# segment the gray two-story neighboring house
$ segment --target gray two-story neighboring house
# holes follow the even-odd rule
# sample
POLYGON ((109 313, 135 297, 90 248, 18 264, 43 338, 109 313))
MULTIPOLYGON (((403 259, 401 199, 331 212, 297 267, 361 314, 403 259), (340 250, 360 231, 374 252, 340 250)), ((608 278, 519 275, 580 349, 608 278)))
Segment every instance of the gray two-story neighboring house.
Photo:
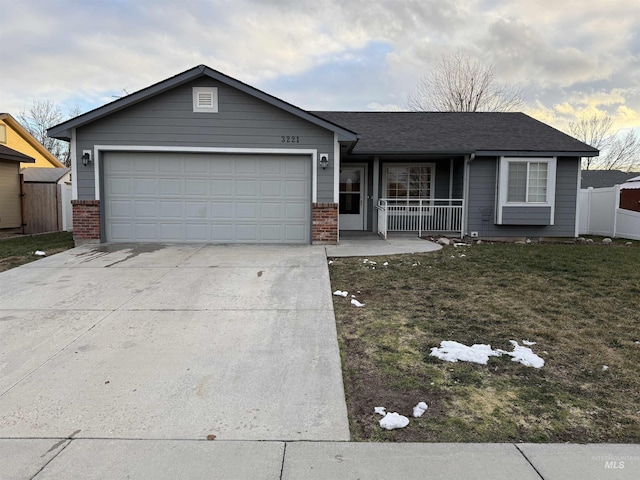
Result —
POLYGON ((491 238, 502 237, 577 237, 577 193, 579 186, 581 157, 598 155, 597 150, 522 113, 351 112, 308 112, 205 66, 201 65, 51 128, 48 135, 71 142, 74 189, 74 236, 77 242, 167 242, 272 243, 337 243, 340 231, 374 231, 384 235, 396 231, 491 238))

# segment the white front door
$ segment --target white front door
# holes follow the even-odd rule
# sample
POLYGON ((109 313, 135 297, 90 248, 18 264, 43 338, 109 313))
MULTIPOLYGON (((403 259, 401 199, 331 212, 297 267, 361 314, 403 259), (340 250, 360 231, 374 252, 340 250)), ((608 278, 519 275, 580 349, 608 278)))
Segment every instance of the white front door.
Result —
POLYGON ((340 230, 364 230, 364 196, 365 192, 364 175, 364 167, 360 166, 358 167, 342 167, 340 173, 339 208, 339 226, 340 230))

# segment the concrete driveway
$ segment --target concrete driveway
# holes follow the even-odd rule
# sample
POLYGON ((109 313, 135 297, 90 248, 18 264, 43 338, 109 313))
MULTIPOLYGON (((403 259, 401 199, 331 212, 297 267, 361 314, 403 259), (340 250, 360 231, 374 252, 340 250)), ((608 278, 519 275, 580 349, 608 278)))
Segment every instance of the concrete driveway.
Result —
POLYGON ((323 246, 104 246, 83 246, 0 274, 0 438, 203 439, 212 434, 221 440, 349 440, 349 434, 327 265, 323 246))

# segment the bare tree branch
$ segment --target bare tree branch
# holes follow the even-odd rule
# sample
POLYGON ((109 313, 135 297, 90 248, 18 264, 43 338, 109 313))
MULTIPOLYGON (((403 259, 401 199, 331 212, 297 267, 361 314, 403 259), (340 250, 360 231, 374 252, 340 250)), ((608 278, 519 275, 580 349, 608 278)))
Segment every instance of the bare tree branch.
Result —
POLYGON ((449 56, 445 56, 436 64, 431 72, 420 79, 415 90, 408 94, 405 102, 408 109, 415 111, 449 111, 453 112, 500 111, 514 111, 520 109, 523 105, 522 95, 520 90, 516 88, 500 85, 495 82, 495 72, 494 67, 473 59, 460 50, 449 56))
POLYGON ((631 171, 636 168, 640 168, 640 140, 632 129, 623 135, 621 131, 615 131, 613 119, 609 115, 603 114, 595 114, 590 117, 583 118, 569 124, 569 133, 579 140, 600 150, 600 156, 583 158, 583 169, 588 170, 592 169, 605 170, 624 170, 631 171))
POLYGON ((70 166, 70 154, 69 143, 64 141, 52 138, 47 136, 47 129, 62 122, 66 119, 79 115, 80 111, 78 105, 65 116, 62 112, 61 108, 51 100, 38 100, 34 99, 28 110, 20 110, 18 117, 21 125, 37 140, 59 160, 68 167, 70 166))

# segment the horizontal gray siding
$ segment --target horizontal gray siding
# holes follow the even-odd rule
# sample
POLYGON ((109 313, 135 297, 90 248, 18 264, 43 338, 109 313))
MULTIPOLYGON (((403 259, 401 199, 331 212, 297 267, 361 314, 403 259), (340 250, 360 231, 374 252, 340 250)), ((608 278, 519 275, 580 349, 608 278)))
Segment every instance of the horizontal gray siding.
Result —
POLYGON ((509 225, 549 225, 551 221, 551 207, 532 206, 530 207, 521 206, 515 207, 508 207, 503 207, 502 214, 502 223, 509 225))
POLYGON ((555 211, 555 218, 554 225, 496 225, 495 221, 497 169, 498 159, 494 157, 478 157, 470 163, 468 204, 469 212, 468 232, 477 231, 481 237, 575 237, 576 200, 577 192, 577 180, 579 172, 580 159, 575 157, 559 157, 557 164, 555 211))
MULTIPOLYGON (((317 149, 318 153, 329 153, 330 165, 326 170, 318 169, 318 202, 333 202, 333 167, 335 163, 334 154, 333 133, 259 100, 251 96, 208 78, 201 78, 189 84, 181 86, 118 112, 78 129, 76 133, 78 158, 84 149, 93 149, 94 145, 122 145, 257 148, 308 149, 317 149), (213 86, 218 88, 218 113, 194 113, 192 107, 192 89, 196 86, 213 86), (283 143, 281 136, 298 136, 300 140, 298 144, 283 143)), ((78 199, 95 199, 93 165, 84 167, 80 162, 77 173, 78 199)))

